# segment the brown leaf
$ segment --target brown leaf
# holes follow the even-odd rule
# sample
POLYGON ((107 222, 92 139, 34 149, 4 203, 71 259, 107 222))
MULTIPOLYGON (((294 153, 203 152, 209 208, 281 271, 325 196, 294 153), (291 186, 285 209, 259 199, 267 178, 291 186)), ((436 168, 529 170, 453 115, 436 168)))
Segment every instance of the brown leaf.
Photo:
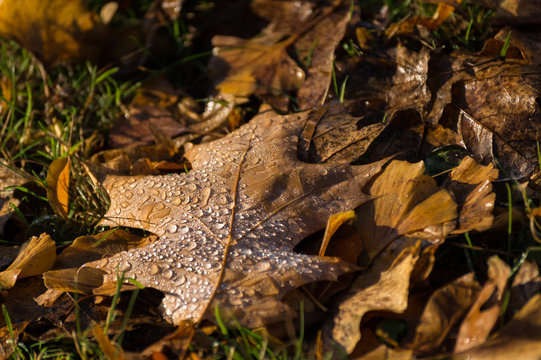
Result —
POLYGON ((431 98, 431 93, 428 87, 427 82, 428 65, 430 57, 429 50, 423 46, 419 52, 414 52, 409 50, 400 44, 396 49, 396 72, 392 79, 393 83, 392 89, 388 92, 387 99, 388 108, 394 111, 403 110, 413 108, 417 110, 424 116, 424 108, 431 98))
POLYGON ((69 204, 69 186, 70 180, 69 171, 70 173, 69 157, 55 159, 50 165, 47 174, 47 197, 51 206, 56 213, 66 219, 68 218, 69 204))
POLYGON ((541 356, 541 294, 535 294, 513 318, 510 322, 506 324, 498 334, 478 347, 468 351, 455 355, 453 359, 483 360, 528 359, 539 359, 541 356))
POLYGON ((436 351, 451 329, 465 314, 475 299, 481 286, 474 279, 474 273, 469 273, 437 290, 431 295, 423 311, 423 313, 415 330, 415 337, 413 342, 413 346, 416 354, 430 355, 436 351))
POLYGON ((14 197, 14 189, 5 189, 6 187, 23 185, 26 181, 26 179, 17 173, 11 170, 3 164, 0 164, 0 233, 3 233, 5 223, 13 214, 13 210, 12 206, 18 206, 20 201, 14 197))
POLYGON ((104 332, 104 330, 95 322, 92 327, 92 333, 97 342, 100 349, 103 353, 107 359, 116 360, 121 360, 126 359, 125 355, 121 348, 117 347, 108 337, 104 332))
POLYGON ((0 3, 0 35, 14 38, 35 54, 47 64, 54 64, 61 60, 78 59, 95 59, 99 52, 104 33, 98 15, 87 10, 85 2, 80 0, 66 2, 62 0, 25 0, 24 2, 16 0, 5 0, 0 3))
POLYGON ((454 350, 455 354, 471 349, 485 341, 497 320, 504 300, 504 291, 511 272, 510 267, 497 257, 495 256, 488 259, 488 273, 489 279, 482 288, 477 298, 460 327, 454 350))
POLYGON ((492 20, 496 24, 521 25, 537 25, 539 21, 539 17, 541 16, 541 1, 537 0, 522 1, 518 0, 475 0, 474 2, 496 10, 492 20))
POLYGON ((372 267, 358 278, 352 286, 348 297, 340 304, 331 329, 327 329, 332 332, 332 339, 342 346, 347 353, 351 353, 360 339, 361 335, 359 328, 362 317, 369 311, 381 310, 402 313, 407 307, 409 291, 409 280, 416 258, 411 248, 406 248, 402 251, 386 253, 376 261, 372 267))
POLYGON ((431 59, 429 73, 431 90, 438 93, 432 96, 434 100, 427 104, 427 120, 432 123, 436 123, 456 134, 456 141, 473 153, 476 160, 482 164, 498 161, 506 177, 519 178, 530 175, 537 165, 537 157, 535 153, 536 142, 541 132, 541 124, 539 106, 537 102, 538 90, 541 86, 541 77, 536 69, 527 67, 516 63, 469 56, 458 53, 453 57, 435 56, 431 59))
POLYGON ((324 227, 329 215, 356 207, 368 198, 362 194, 362 185, 381 169, 382 162, 364 166, 353 166, 340 163, 316 165, 303 163, 296 158, 297 139, 307 114, 301 113, 282 117, 267 111, 229 135, 219 140, 195 147, 186 153, 194 169, 187 174, 133 178, 108 176, 104 184, 112 198, 105 223, 143 228, 160 236, 159 240, 145 247, 131 250, 85 265, 106 271, 105 283, 115 283, 117 269, 148 287, 159 289, 166 294, 162 304, 164 316, 175 324, 187 319, 199 320, 214 306, 233 311, 237 319, 246 325, 255 326, 279 319, 290 310, 278 301, 286 292, 308 282, 326 279, 331 280, 353 267, 336 259, 296 254, 291 250, 304 237, 324 227))
POLYGON ((36 275, 40 275, 44 272, 52 268, 56 258, 56 247, 55 243, 50 236, 44 233, 37 237, 33 237, 27 242, 23 244, 17 257, 7 269, 0 273, 0 288, 5 289, 12 288, 17 280, 36 275))
POLYGON ((435 243, 441 242, 449 231, 453 230, 456 217, 456 204, 445 190, 438 190, 435 181, 431 177, 424 175, 424 166, 422 162, 413 164, 402 161, 392 161, 385 170, 374 182, 369 193, 375 198, 372 202, 361 207, 357 214, 359 218, 364 220, 361 235, 368 263, 394 240, 401 236, 414 234, 435 243), (424 229, 426 234, 420 234, 424 229))
POLYGON ((355 217, 355 212, 352 210, 347 211, 331 215, 327 221, 327 224, 325 230, 319 253, 320 256, 324 256, 328 245, 331 238, 341 225, 345 222, 355 217))
POLYGON ((189 130, 177 121, 171 112, 168 108, 176 103, 178 99, 174 90, 167 79, 163 77, 157 77, 150 80, 137 90, 137 92, 130 105, 128 116, 117 119, 109 135, 110 147, 117 148, 126 146, 133 147, 152 144, 154 139, 151 129, 153 127, 169 137, 173 137, 189 130))
POLYGON ((459 166, 452 170, 449 179, 447 188, 454 194, 455 201, 460 205, 459 223, 458 228, 453 233, 462 233, 474 230, 479 231, 483 231, 488 229, 492 226, 494 203, 496 195, 492 190, 492 186, 491 182, 498 178, 498 170, 494 169, 492 164, 485 166, 476 163, 474 159, 470 157, 465 157, 462 161, 459 166))
POLYGON ((257 37, 252 40, 246 40, 233 37, 215 36, 212 41, 217 56, 211 60, 210 66, 215 69, 214 72, 225 77, 218 80, 216 87, 220 93, 233 95, 238 98, 246 98, 253 94, 257 95, 276 108, 286 112, 289 101, 283 94, 299 89, 302 85, 305 76, 304 72, 288 54, 286 50, 291 44, 293 37, 283 41, 277 41, 275 36, 270 36, 266 38, 257 37))
POLYGON ((531 297, 535 295, 541 288, 541 278, 539 275, 538 265, 531 261, 525 261, 520 268, 514 278, 510 290, 510 295, 509 302, 506 313, 511 314, 523 307, 531 297))
MULTIPOLYGON (((232 37, 215 36, 212 41, 218 56, 211 58, 210 67, 218 91, 223 94, 231 94, 238 98, 245 98, 253 94, 266 101, 279 111, 287 111, 289 103, 288 95, 292 96, 297 89, 297 107, 302 110, 309 109, 322 104, 326 96, 331 79, 334 51, 344 34, 349 18, 349 5, 322 7, 321 12, 312 17, 312 13, 306 10, 314 6, 308 2, 295 3, 295 11, 288 11, 286 16, 278 16, 286 13, 285 9, 292 8, 287 3, 275 4, 271 4, 271 9, 260 9, 263 14, 274 19, 260 35, 249 40, 232 37), (294 48, 299 60, 305 63, 303 67, 288 55, 288 48, 294 48), (286 35, 290 35, 285 40, 281 40, 286 35)), ((256 2, 253 6, 260 11, 256 2)))
POLYGON ((506 59, 524 59, 529 65, 533 65, 541 63, 541 44, 539 41, 539 33, 535 31, 523 31, 518 29, 505 26, 493 38, 486 41, 483 48, 480 52, 479 55, 486 57, 498 57, 500 55, 508 36, 510 36, 509 46, 505 56, 506 59))
POLYGON ((301 160, 312 163, 341 162, 354 162, 364 155, 366 151, 374 139, 387 127, 387 123, 379 122, 375 124, 365 123, 363 117, 354 117, 348 114, 343 105, 338 102, 332 102, 316 109, 308 116, 299 141, 298 155, 301 160))

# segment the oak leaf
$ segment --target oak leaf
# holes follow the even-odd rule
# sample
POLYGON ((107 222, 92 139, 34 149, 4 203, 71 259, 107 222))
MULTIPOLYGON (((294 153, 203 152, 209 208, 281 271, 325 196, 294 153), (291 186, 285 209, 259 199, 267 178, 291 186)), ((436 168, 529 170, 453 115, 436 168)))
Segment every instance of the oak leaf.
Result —
POLYGON ((145 286, 158 289, 166 294, 161 304, 164 317, 177 324, 184 320, 200 320, 215 306, 231 311, 238 320, 249 326, 257 326, 280 319, 291 310, 279 301, 286 292, 308 282, 333 279, 354 267, 335 258, 304 255, 293 252, 293 247, 306 236, 324 227, 329 215, 354 208, 370 198, 361 192, 363 185, 380 169, 383 162, 356 167, 345 163, 309 164, 297 160, 297 143, 307 112, 281 117, 269 111, 261 114, 223 139, 191 148, 186 155, 194 167, 190 173, 159 176, 129 177, 107 176, 103 183, 111 198, 111 205, 105 217, 105 224, 142 228, 158 235, 160 239, 145 247, 131 250, 84 265, 105 271, 104 284, 116 282, 118 272, 125 272, 126 278, 132 277, 145 286))

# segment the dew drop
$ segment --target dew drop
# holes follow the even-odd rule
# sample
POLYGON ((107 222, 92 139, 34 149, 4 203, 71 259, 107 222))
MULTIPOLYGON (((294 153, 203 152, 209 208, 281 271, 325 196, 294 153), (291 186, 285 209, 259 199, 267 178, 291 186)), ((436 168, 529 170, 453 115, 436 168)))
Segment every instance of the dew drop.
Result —
POLYGON ((175 224, 169 224, 167 228, 167 229, 169 233, 173 233, 177 232, 178 228, 179 227, 175 224))
POLYGON ((150 275, 155 275, 159 273, 160 271, 160 267, 158 265, 154 264, 153 263, 150 267, 149 272, 150 275))

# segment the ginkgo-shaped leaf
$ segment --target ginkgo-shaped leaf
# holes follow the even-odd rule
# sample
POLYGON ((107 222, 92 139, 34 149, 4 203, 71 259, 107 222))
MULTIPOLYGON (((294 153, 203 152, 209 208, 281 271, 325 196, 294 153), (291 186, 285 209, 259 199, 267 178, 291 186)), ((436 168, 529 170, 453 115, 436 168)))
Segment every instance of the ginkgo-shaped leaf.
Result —
POLYGON ((270 111, 261 114, 234 132, 219 140, 192 148, 186 154, 193 166, 191 173, 160 176, 128 177, 109 176, 103 181, 112 201, 104 223, 142 228, 159 235, 159 240, 145 247, 131 250, 85 265, 106 271, 104 285, 116 281, 118 272, 125 272, 125 276, 134 278, 143 285, 161 290, 165 295, 162 304, 164 316, 175 324, 187 319, 197 321, 204 317, 207 310, 218 306, 222 309, 231 310, 237 319, 250 326, 256 326, 278 319, 290 310, 278 300, 288 291, 305 283, 318 280, 331 280, 354 267, 335 258, 296 254, 292 248, 306 236, 324 227, 329 215, 354 208, 369 199, 362 192, 362 186, 380 169, 383 162, 362 166, 354 166, 342 163, 324 164, 307 164, 298 160, 296 154, 298 140, 307 112, 281 117, 270 111))

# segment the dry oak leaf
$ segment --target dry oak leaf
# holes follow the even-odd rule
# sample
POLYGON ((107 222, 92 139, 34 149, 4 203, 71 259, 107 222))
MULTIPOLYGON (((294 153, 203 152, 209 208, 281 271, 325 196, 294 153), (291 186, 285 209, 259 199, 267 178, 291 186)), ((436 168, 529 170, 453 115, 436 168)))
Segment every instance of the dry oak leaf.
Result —
POLYGON ((105 224, 142 228, 159 235, 159 240, 145 247, 131 250, 85 265, 105 271, 105 284, 116 282, 118 269, 146 286, 161 290, 165 295, 161 305, 164 317, 175 324, 185 320, 200 321, 208 310, 218 306, 223 310, 231 309, 238 320, 249 326, 258 326, 282 318, 291 311, 278 300, 288 291, 308 282, 333 279, 354 267, 335 258, 304 255, 293 252, 293 247, 306 236, 324 227, 329 215, 354 208, 369 199, 362 191, 363 185, 379 171, 384 161, 364 166, 354 166, 342 163, 324 164, 307 164, 298 160, 296 154, 298 140, 307 112, 282 117, 268 110, 224 138, 192 148, 186 154, 194 169, 187 174, 175 174, 162 176, 124 177, 108 176, 103 183, 111 198, 111 205, 105 217, 105 224))

